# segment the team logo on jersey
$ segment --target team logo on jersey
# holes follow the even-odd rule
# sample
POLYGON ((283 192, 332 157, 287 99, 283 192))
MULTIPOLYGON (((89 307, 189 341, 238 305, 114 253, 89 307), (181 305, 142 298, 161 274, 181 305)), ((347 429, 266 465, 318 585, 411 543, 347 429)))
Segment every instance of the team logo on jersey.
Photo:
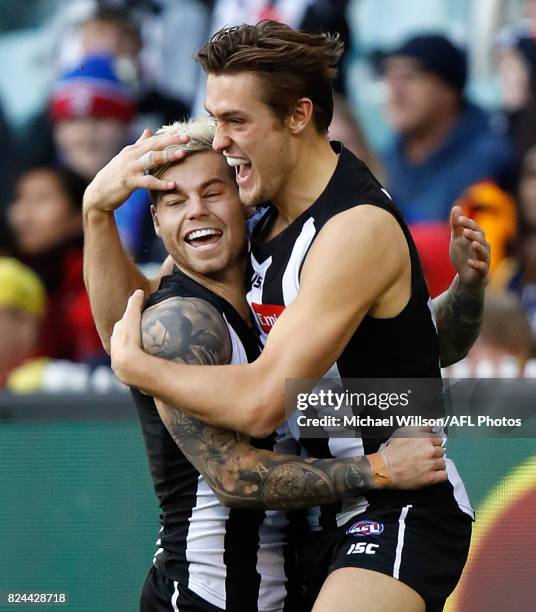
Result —
POLYGON ((252 302, 251 306, 254 311, 260 327, 267 335, 285 308, 285 306, 269 304, 259 304, 252 302))
POLYGON ((384 528, 383 524, 375 521, 365 520, 361 520, 361 521, 354 523, 351 527, 347 529, 346 533, 350 535, 362 536, 375 535, 379 535, 383 532, 384 528))

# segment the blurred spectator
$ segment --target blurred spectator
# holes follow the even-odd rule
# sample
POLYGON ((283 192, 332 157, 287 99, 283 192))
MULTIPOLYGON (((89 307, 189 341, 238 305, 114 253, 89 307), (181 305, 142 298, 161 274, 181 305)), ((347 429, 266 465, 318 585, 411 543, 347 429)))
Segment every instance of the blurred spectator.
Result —
POLYGON ((517 232, 517 209, 515 201, 509 194, 490 181, 481 181, 467 189, 457 202, 462 208, 465 215, 475 220, 484 231, 491 248, 490 277, 494 274, 498 265, 504 258, 517 232))
POLYGON ((101 168, 128 143, 130 122, 136 117, 136 107, 131 89, 127 81, 121 78, 121 64, 109 56, 93 56, 87 58, 80 66, 64 74, 55 86, 50 99, 49 113, 53 123, 53 134, 59 159, 62 163, 90 181, 101 168))
POLYGON ((466 54, 441 35, 421 35, 410 39, 386 57, 383 68, 389 92, 387 109, 388 119, 396 134, 396 141, 383 158, 389 191, 409 221, 447 221, 450 207, 466 188, 482 179, 491 179, 503 183, 508 181, 512 158, 511 148, 506 139, 492 131, 486 114, 479 108, 467 102, 463 94, 467 76, 466 54))
POLYGON ((38 343, 41 322, 45 311, 46 296, 44 287, 37 275, 24 265, 15 259, 0 256, 0 336, 3 340, 0 344, 0 388, 4 387, 10 373, 35 353, 38 343))
POLYGON ((130 69, 134 71, 137 79, 136 102, 139 115, 151 115, 151 117, 142 117, 143 127, 148 127, 152 125, 156 127, 176 121, 188 116, 189 109, 185 102, 170 96, 163 92, 148 80, 140 62, 140 56, 143 46, 140 30, 128 9, 101 7, 80 24, 81 50, 84 57, 96 55, 109 55, 123 60, 124 64, 130 63, 130 69))
POLYGON ((89 302, 83 282, 83 242, 81 204, 86 182, 70 170, 50 167, 30 169, 20 177, 16 183, 14 199, 8 209, 8 218, 13 232, 18 257, 42 279, 48 295, 48 303, 39 344, 36 353, 47 357, 98 364, 107 361, 92 318, 89 302))
POLYGON ((349 102, 346 98, 340 94, 334 94, 334 109, 333 118, 329 128, 329 139, 343 142, 345 146, 351 150, 355 155, 366 163, 378 180, 382 181, 383 177, 383 172, 379 160, 369 146, 359 123, 358 119, 349 102))
POLYGON ((520 226, 514 254, 501 262, 492 278, 491 288, 498 290, 509 290, 518 296, 527 314, 534 333, 536 333, 536 144, 526 154, 522 164, 521 175, 518 189, 520 226))
POLYGON ((3 110, 0 105, 0 141, 2 144, 0 155, 0 183, 3 187, 1 196, 0 197, 0 210, 6 203, 4 200, 6 194, 9 190, 12 179, 14 152, 11 132, 4 115, 3 110))
POLYGON ((509 135, 514 145, 518 159, 522 159, 527 151, 536 141, 536 40, 534 31, 527 31, 522 29, 511 32, 507 37, 505 33, 499 38, 498 61, 498 73, 501 89, 503 110, 506 116, 509 135))
POLYGON ((468 364, 475 373, 485 363, 490 372, 502 369, 507 359, 513 359, 517 372, 517 376, 521 376, 527 362, 533 354, 534 344, 531 328, 518 296, 508 292, 501 294, 489 294, 486 298, 484 309, 483 320, 479 337, 470 351, 468 357, 468 364))
MULTIPOLYGON (((123 78, 121 61, 109 56, 90 56, 78 67, 65 73, 55 86, 50 99, 49 113, 53 123, 53 135, 60 163, 82 176, 89 182, 130 140, 130 126, 137 112, 132 88, 127 75, 123 78)), ((116 212, 116 217, 122 240, 128 250, 139 259, 143 259, 146 240, 154 241, 150 211, 150 198, 146 190, 138 190, 131 195, 127 204, 116 212)))

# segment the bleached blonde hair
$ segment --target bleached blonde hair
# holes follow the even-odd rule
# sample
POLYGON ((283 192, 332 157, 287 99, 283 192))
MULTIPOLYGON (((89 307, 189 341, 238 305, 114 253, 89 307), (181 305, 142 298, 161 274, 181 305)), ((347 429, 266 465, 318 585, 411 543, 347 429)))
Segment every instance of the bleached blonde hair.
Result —
MULTIPOLYGON (((215 124, 213 119, 209 117, 198 117, 200 118, 191 119, 184 121, 178 121, 168 125, 164 125, 156 131, 156 135, 187 135, 189 138, 188 142, 184 143, 175 144, 165 148, 164 151, 180 150, 184 150, 192 153, 207 150, 212 150, 212 144, 215 134, 215 124)), ((171 163, 156 167, 151 172, 152 175, 158 178, 174 163, 171 163)))

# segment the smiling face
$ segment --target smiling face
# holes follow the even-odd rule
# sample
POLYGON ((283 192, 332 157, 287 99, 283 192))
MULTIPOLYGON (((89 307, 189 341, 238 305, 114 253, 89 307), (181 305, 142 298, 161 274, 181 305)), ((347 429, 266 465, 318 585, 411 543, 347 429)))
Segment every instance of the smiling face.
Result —
POLYGON ((177 264, 186 270, 202 276, 220 278, 222 271, 235 264, 240 264, 245 256, 246 235, 245 216, 232 175, 222 155, 209 150, 190 154, 185 160, 168 168, 160 178, 176 182, 176 190, 161 194, 152 209, 156 234, 162 239, 167 250, 177 264))
POLYGON ((217 126, 213 146, 215 150, 223 153, 229 164, 235 167, 235 175, 239 190, 240 198, 246 207, 269 201, 276 201, 295 163, 295 153, 290 132, 287 127, 261 99, 260 77, 252 73, 244 72, 239 74, 223 75, 208 74, 207 87, 206 109, 216 120, 217 126))

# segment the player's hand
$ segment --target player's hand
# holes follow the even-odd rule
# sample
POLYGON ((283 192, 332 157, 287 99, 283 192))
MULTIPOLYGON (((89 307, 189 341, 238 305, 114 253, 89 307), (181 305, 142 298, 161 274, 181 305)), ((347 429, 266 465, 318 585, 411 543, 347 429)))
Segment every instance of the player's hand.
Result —
POLYGON ((131 378, 136 362, 136 358, 144 354, 142 349, 141 330, 141 313, 144 301, 144 292, 141 290, 136 290, 129 298, 124 315, 114 326, 110 342, 111 367, 119 380, 128 385, 135 384, 131 378))
POLYGON ((416 489, 432 485, 447 480, 447 476, 441 437, 432 433, 430 428, 399 428, 385 444, 380 447, 380 452, 387 466, 390 480, 388 487, 398 489, 416 489))
POLYGON ((481 290, 487 285, 490 260, 490 244, 486 241, 484 232, 475 221, 463 215, 461 206, 454 206, 451 211, 450 220, 451 227, 450 260, 457 271, 461 284, 467 289, 481 290))
POLYGON ((112 211, 121 206, 136 189, 142 188, 151 190, 168 191, 176 187, 174 182, 161 180, 147 173, 157 167, 170 162, 178 162, 186 156, 187 152, 180 150, 171 150, 165 148, 175 145, 188 142, 188 136, 170 135, 163 135, 153 136, 151 130, 146 129, 135 143, 124 148, 105 167, 100 170, 87 188, 84 196, 83 205, 84 213, 91 210, 112 211))

